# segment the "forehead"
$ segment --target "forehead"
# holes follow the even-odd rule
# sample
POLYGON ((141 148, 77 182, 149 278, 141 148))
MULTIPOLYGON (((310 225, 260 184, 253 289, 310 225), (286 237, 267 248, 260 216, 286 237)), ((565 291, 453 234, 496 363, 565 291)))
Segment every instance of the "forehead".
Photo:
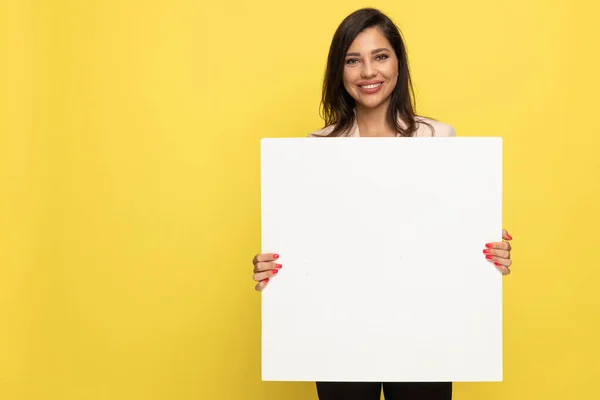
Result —
POLYGON ((382 48, 386 48, 392 50, 391 45, 385 36, 376 27, 372 27, 366 29, 359 34, 350 45, 348 52, 362 52, 369 51, 373 49, 382 48))

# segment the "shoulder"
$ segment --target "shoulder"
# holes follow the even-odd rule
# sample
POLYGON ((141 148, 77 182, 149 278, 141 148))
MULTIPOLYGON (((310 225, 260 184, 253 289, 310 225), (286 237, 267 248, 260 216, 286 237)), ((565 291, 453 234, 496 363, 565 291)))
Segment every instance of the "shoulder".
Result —
POLYGON ((451 125, 435 120, 424 117, 418 116, 416 117, 417 125, 417 130, 414 136, 423 137, 455 137, 456 133, 454 129, 451 125))
MULTIPOLYGON (((452 137, 456 136, 455 130, 451 125, 425 117, 418 116, 416 117, 417 129, 414 136, 419 137, 452 137)), ((326 137, 334 130, 334 125, 330 125, 308 134, 308 138, 319 137, 326 137)), ((355 132, 351 129, 350 136, 355 132)))
POLYGON ((325 137, 329 135, 333 130, 334 129, 334 125, 329 125, 331 126, 328 126, 319 130, 313 132, 308 135, 309 138, 316 137, 325 137))

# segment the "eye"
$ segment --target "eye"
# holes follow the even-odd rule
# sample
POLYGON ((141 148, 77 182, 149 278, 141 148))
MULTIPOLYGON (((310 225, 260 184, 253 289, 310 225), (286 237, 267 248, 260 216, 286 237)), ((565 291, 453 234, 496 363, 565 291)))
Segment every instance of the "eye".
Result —
POLYGON ((385 54, 380 54, 378 55, 377 55, 375 59, 378 61, 382 61, 388 59, 389 57, 389 55, 385 54))
POLYGON ((346 64, 348 65, 352 65, 357 63, 360 61, 356 58, 350 58, 346 60, 346 64))

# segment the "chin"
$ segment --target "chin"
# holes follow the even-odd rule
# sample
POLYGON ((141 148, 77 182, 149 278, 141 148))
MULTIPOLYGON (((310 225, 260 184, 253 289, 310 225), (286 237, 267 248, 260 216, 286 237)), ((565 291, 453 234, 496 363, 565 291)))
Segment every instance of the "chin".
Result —
POLYGON ((385 102, 384 100, 378 101, 380 100, 374 100, 363 102, 365 101, 356 100, 357 105, 359 105, 362 107, 370 109, 375 109, 383 105, 385 102))

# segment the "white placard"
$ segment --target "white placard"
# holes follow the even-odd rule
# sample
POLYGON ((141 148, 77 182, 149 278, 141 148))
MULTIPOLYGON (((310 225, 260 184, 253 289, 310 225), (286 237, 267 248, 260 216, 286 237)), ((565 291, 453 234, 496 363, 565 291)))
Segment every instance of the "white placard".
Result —
POLYGON ((262 251, 280 253, 281 269, 262 294, 262 379, 273 381, 502 381, 502 275, 484 258, 485 243, 501 240, 502 172, 502 138, 296 138, 291 139, 263 139, 261 143, 262 251))

